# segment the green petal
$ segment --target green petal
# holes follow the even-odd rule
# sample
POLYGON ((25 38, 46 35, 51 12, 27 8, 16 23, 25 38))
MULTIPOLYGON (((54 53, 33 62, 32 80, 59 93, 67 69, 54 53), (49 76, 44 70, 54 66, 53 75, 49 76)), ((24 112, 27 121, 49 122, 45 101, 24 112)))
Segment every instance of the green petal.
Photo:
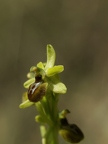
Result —
POLYGON ((56 56, 54 48, 53 49, 52 45, 48 44, 47 47, 47 62, 45 67, 46 71, 47 69, 53 67, 55 62, 55 58, 56 56))
POLYGON ((30 79, 24 83, 24 87, 27 88, 29 88, 30 85, 35 82, 35 78, 32 78, 30 79))
POLYGON ((67 109, 62 110, 59 114, 59 118, 65 118, 68 113, 69 115, 70 111, 67 109))
POLYGON ((53 85, 53 92, 61 94, 65 94, 67 90, 66 86, 62 83, 60 82, 58 83, 53 85))
POLYGON ((22 96, 22 102, 23 102, 27 100, 28 100, 28 96, 27 92, 24 92, 22 96))
POLYGON ((43 69, 44 69, 44 66, 42 62, 39 62, 37 65, 38 68, 43 69))
POLYGON ((64 66, 62 65, 57 65, 59 66, 55 66, 51 68, 50 68, 46 71, 46 75, 49 77, 53 76, 54 75, 63 71, 64 70, 64 66))
POLYGON ((25 101, 18 106, 21 108, 26 108, 34 104, 35 103, 28 101, 30 100, 27 100, 25 101))
POLYGON ((37 76, 38 74, 42 75, 43 80, 45 76, 45 70, 44 72, 45 67, 43 63, 41 62, 40 61, 37 65, 37 76))
POLYGON ((32 66, 30 69, 30 72, 32 72, 36 71, 36 66, 32 66))
POLYGON ((35 77, 35 73, 31 72, 30 71, 27 75, 27 79, 28 77, 30 79, 35 77))

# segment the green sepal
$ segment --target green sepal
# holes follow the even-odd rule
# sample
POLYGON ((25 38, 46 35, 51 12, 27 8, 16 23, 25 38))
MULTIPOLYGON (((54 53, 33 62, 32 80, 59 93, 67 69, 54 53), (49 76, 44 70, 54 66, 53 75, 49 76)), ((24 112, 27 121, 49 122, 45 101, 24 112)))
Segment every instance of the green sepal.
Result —
POLYGON ((50 77, 58 73, 60 73, 64 70, 64 66, 62 65, 57 65, 59 66, 55 66, 51 68, 47 69, 46 74, 49 78, 50 77))
POLYGON ((47 69, 53 67, 54 65, 56 56, 54 48, 53 49, 52 45, 48 44, 47 47, 47 62, 45 67, 46 71, 47 69))
POLYGON ((24 87, 26 88, 29 88, 30 85, 35 82, 35 78, 32 78, 28 80, 24 83, 24 87))
POLYGON ((30 100, 27 100, 25 101, 19 105, 19 108, 26 108, 34 104, 35 103, 28 101, 30 100))
POLYGON ((67 92, 67 88, 66 87, 63 83, 60 82, 56 84, 53 84, 53 92, 61 94, 65 94, 67 92))

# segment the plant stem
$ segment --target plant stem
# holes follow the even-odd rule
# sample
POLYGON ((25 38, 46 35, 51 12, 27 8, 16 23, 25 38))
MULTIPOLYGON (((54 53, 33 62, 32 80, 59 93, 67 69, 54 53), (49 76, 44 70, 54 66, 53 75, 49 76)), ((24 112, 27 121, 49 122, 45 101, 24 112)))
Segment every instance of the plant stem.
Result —
MULTIPOLYGON (((57 96, 56 98, 54 94, 53 96, 53 92, 51 98, 53 99, 50 101, 48 100, 50 99, 46 98, 46 104, 48 106, 47 111, 47 113, 45 112, 46 117, 49 115, 52 122, 52 124, 48 123, 46 124, 48 125, 40 125, 40 129, 42 138, 42 144, 59 144, 58 137, 58 129, 59 125, 58 120, 58 105, 57 107, 58 101, 58 96, 56 95, 57 96), (50 106, 49 104, 50 103, 50 106)), ((40 113, 41 114, 42 114, 41 110, 40 113)), ((41 105, 38 106, 40 107, 41 105)), ((44 108, 45 111, 45 108, 43 107, 44 108)), ((39 109, 41 108, 37 108, 39 109)), ((44 106, 46 105, 43 105, 44 106)))
POLYGON ((59 143, 58 140, 58 128, 56 128, 56 125, 52 131, 52 140, 51 144, 58 144, 59 143))
POLYGON ((46 127, 44 125, 40 125, 40 130, 42 138, 42 144, 59 144, 58 139, 58 128, 56 126, 50 127, 49 128, 46 132, 46 127))

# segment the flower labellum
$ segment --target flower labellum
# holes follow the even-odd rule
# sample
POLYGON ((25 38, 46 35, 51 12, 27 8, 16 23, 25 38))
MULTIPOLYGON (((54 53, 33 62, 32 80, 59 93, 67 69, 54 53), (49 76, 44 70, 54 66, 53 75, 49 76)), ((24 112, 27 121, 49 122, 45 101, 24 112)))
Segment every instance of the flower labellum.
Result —
POLYGON ((75 124, 70 124, 70 125, 62 127, 59 131, 59 134, 63 137, 65 141, 72 143, 77 143, 81 141, 84 137, 83 133, 82 132, 79 127, 75 124))
POLYGON ((77 143, 81 141, 84 137, 84 135, 80 128, 75 124, 69 124, 67 119, 66 116, 69 112, 70 114, 70 111, 66 109, 62 111, 62 113, 61 111, 59 115, 60 123, 60 127, 59 134, 63 137, 65 141, 72 143, 77 143))
POLYGON ((44 83, 42 79, 41 75, 39 75, 34 78, 36 79, 35 83, 31 84, 28 90, 28 99, 32 102, 37 102, 41 100, 43 96, 45 96, 46 91, 47 87, 47 83, 44 83))
POLYGON ((39 83, 34 83, 31 85, 30 86, 28 90, 28 99, 32 102, 36 102, 40 101, 43 97, 44 96, 45 96, 47 88, 48 83, 47 85, 47 83, 37 82, 39 83))

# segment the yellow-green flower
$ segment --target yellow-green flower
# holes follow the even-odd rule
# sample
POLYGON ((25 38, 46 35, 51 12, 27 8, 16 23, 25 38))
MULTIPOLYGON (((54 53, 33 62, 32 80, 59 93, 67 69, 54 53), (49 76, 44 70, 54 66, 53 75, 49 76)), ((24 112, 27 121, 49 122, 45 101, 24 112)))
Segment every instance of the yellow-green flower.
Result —
MULTIPOLYGON (((64 70, 64 66, 62 65, 53 65, 55 64, 55 60, 56 56, 54 48, 49 44, 48 46, 47 44, 47 59, 46 63, 39 62, 36 66, 32 66, 30 69, 30 71, 27 75, 27 77, 30 79, 28 80, 24 83, 24 87, 28 90, 29 88, 32 84, 37 82, 36 80, 36 76, 39 75, 43 76, 42 77, 42 82, 45 86, 45 93, 50 92, 61 94, 62 94, 66 93, 67 89, 65 85, 60 81, 58 74, 62 72, 64 70)), ((30 106, 34 104, 34 102, 31 102, 28 98, 28 94, 27 92, 22 96, 25 97, 23 102, 20 104, 20 108, 25 108, 30 106)), ((40 84, 39 86, 41 86, 40 84)))
POLYGON ((75 124, 69 124, 69 123, 66 117, 67 114, 71 112, 70 111, 66 109, 64 110, 60 113, 59 114, 60 126, 59 133, 65 141, 69 142, 70 143, 78 143, 82 140, 84 139, 84 135, 80 128, 75 124))

